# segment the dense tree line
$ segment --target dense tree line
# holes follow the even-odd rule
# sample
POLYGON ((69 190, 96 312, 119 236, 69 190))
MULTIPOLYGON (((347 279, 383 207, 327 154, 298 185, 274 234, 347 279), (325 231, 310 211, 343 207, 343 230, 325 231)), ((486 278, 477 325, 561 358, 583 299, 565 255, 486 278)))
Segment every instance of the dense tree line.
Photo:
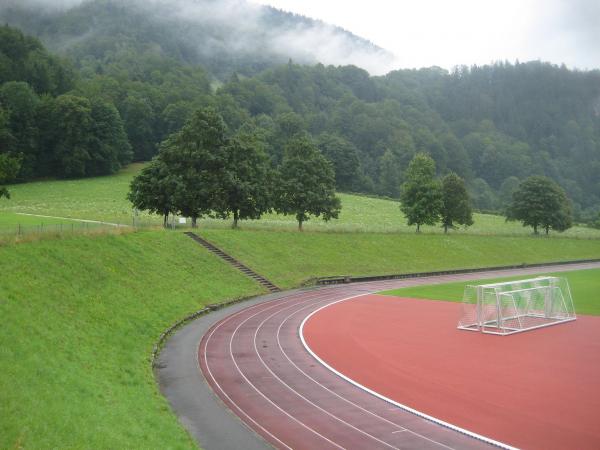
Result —
POLYGON ((437 178, 452 172, 463 178, 476 209, 502 211, 508 207, 519 184, 532 174, 549 177, 557 182, 571 198, 575 219, 593 222, 600 211, 600 111, 600 71, 581 72, 539 62, 494 65, 459 69, 450 73, 438 68, 396 71, 382 77, 373 77, 358 67, 305 66, 292 63, 265 66, 252 77, 215 68, 207 59, 205 69, 195 65, 188 48, 169 33, 154 33, 157 24, 136 23, 126 10, 103 8, 101 14, 121 24, 109 44, 102 40, 69 50, 73 64, 54 58, 48 67, 63 64, 66 82, 52 91, 37 91, 24 76, 1 79, 4 85, 8 82, 27 83, 30 89, 10 85, 0 99, 0 127, 5 124, 0 139, 14 144, 9 153, 21 159, 20 180, 36 176, 83 176, 110 171, 129 160, 150 160, 166 137, 180 129, 197 108, 211 106, 224 118, 228 138, 240 132, 252 135, 275 167, 282 163, 287 141, 298 135, 307 134, 333 166, 336 186, 339 190, 373 193, 398 198, 410 162, 416 153, 429 154, 435 162, 437 178), (99 101, 116 109, 130 147, 118 152, 107 151, 115 145, 106 145, 100 155, 90 143, 77 143, 77 133, 66 134, 62 144, 57 133, 46 135, 52 112, 59 118, 67 106, 49 106, 65 95, 87 100, 91 104, 66 98, 59 102, 77 110, 84 125, 99 101), (17 100, 23 105, 33 105, 35 119, 16 117, 32 108, 6 105, 17 100), (132 29, 131 34, 123 34, 126 25, 132 29), (99 160, 103 169, 95 168, 99 160), (75 154, 64 154, 67 148, 75 154))

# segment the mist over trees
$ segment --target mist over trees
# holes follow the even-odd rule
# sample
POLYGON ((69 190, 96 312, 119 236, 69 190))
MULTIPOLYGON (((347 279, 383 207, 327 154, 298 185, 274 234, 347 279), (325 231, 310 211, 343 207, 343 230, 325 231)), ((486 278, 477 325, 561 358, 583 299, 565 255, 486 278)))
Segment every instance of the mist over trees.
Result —
MULTIPOLYGON (((16 29, 4 27, 0 35, 0 152, 21 160, 18 181, 40 176, 85 176, 113 171, 129 160, 147 161, 157 154, 159 143, 182 128, 195 110, 210 106, 225 119, 228 138, 240 132, 251 133, 274 167, 282 163, 286 142, 300 135, 308 135, 334 168, 336 189, 398 197, 409 163, 416 153, 425 153, 434 160, 438 179, 451 172, 464 179, 475 209, 501 211, 508 206, 518 185, 530 175, 543 175, 557 182, 571 199, 576 220, 595 221, 600 209, 600 71, 576 71, 542 62, 500 63, 479 67, 460 67, 450 73, 440 68, 395 71, 376 77, 355 66, 302 65, 290 49, 280 48, 275 58, 270 50, 234 45, 222 59, 209 51, 215 44, 232 45, 231 40, 221 40, 235 22, 217 27, 219 16, 232 2, 213 0, 215 14, 210 26, 193 15, 171 13, 158 20, 163 2, 150 2, 142 11, 135 1, 93 0, 70 9, 26 7, 33 1, 5 3, 0 9, 0 18, 42 38, 60 57, 50 54, 35 38, 15 37, 16 29), (57 138, 53 124, 69 109, 73 113, 63 136, 57 138), (87 142, 75 133, 75 122, 95 136, 87 142), (30 50, 14 52, 1 43, 8 40, 30 50), (93 126, 102 117, 107 125, 93 126)), ((258 16, 264 39, 268 39, 268 27, 277 23, 277 30, 302 28, 308 19, 271 10, 258 16)), ((368 48, 368 43, 349 37, 348 46, 368 48)))

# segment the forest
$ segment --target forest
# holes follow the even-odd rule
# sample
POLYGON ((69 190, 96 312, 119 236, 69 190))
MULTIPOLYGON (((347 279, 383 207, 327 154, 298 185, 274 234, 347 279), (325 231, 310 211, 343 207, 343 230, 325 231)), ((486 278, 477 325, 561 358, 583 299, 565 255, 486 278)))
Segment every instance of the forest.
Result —
MULTIPOLYGON (((0 156, 18 161, 19 169, 8 182, 45 177, 82 177, 112 173, 130 161, 149 161, 169 135, 180 129, 198 108, 212 107, 224 118, 228 134, 251 133, 275 165, 281 163, 285 143, 294 136, 307 134, 334 167, 337 190, 398 198, 408 165, 416 153, 428 153, 434 160, 438 176, 453 172, 465 179, 476 209, 489 211, 503 211, 520 182, 531 175, 544 175, 559 183, 572 201, 576 221, 592 222, 600 210, 600 71, 577 71, 543 62, 503 62, 482 66, 391 71, 383 75, 373 75, 358 66, 316 63, 285 49, 267 50, 257 59, 260 40, 254 49, 236 48, 215 59, 203 46, 208 37, 232 33, 215 22, 199 24, 192 38, 205 37, 191 46, 191 37, 182 33, 190 24, 170 15, 166 24, 156 13, 112 0, 95 0, 67 10, 29 10, 15 6, 0 8, 0 19, 9 25, 0 28, 0 156), (93 22, 84 12, 96 8, 93 22)), ((270 9, 259 18, 263 27, 273 23, 282 28, 309 20, 270 9)), ((367 54, 383 54, 375 46, 348 33, 345 44, 367 54)))

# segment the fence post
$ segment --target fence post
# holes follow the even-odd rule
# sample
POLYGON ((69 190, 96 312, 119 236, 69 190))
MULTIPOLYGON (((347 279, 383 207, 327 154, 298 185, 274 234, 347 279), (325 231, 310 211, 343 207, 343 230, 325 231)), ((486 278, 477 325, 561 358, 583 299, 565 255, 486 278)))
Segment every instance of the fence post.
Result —
POLYGON ((17 236, 20 236, 21 234, 21 225, 19 222, 17 232, 17 236))

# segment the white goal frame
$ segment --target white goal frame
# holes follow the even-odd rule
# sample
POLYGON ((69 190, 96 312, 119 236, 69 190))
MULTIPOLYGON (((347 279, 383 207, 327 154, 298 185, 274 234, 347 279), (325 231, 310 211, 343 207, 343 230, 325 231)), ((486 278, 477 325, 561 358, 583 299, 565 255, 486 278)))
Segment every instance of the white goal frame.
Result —
POLYGON ((469 285, 465 287, 461 316, 458 325, 458 329, 498 335, 507 335, 576 320, 570 288, 566 279, 561 277, 538 277, 536 278, 478 285, 469 285))

